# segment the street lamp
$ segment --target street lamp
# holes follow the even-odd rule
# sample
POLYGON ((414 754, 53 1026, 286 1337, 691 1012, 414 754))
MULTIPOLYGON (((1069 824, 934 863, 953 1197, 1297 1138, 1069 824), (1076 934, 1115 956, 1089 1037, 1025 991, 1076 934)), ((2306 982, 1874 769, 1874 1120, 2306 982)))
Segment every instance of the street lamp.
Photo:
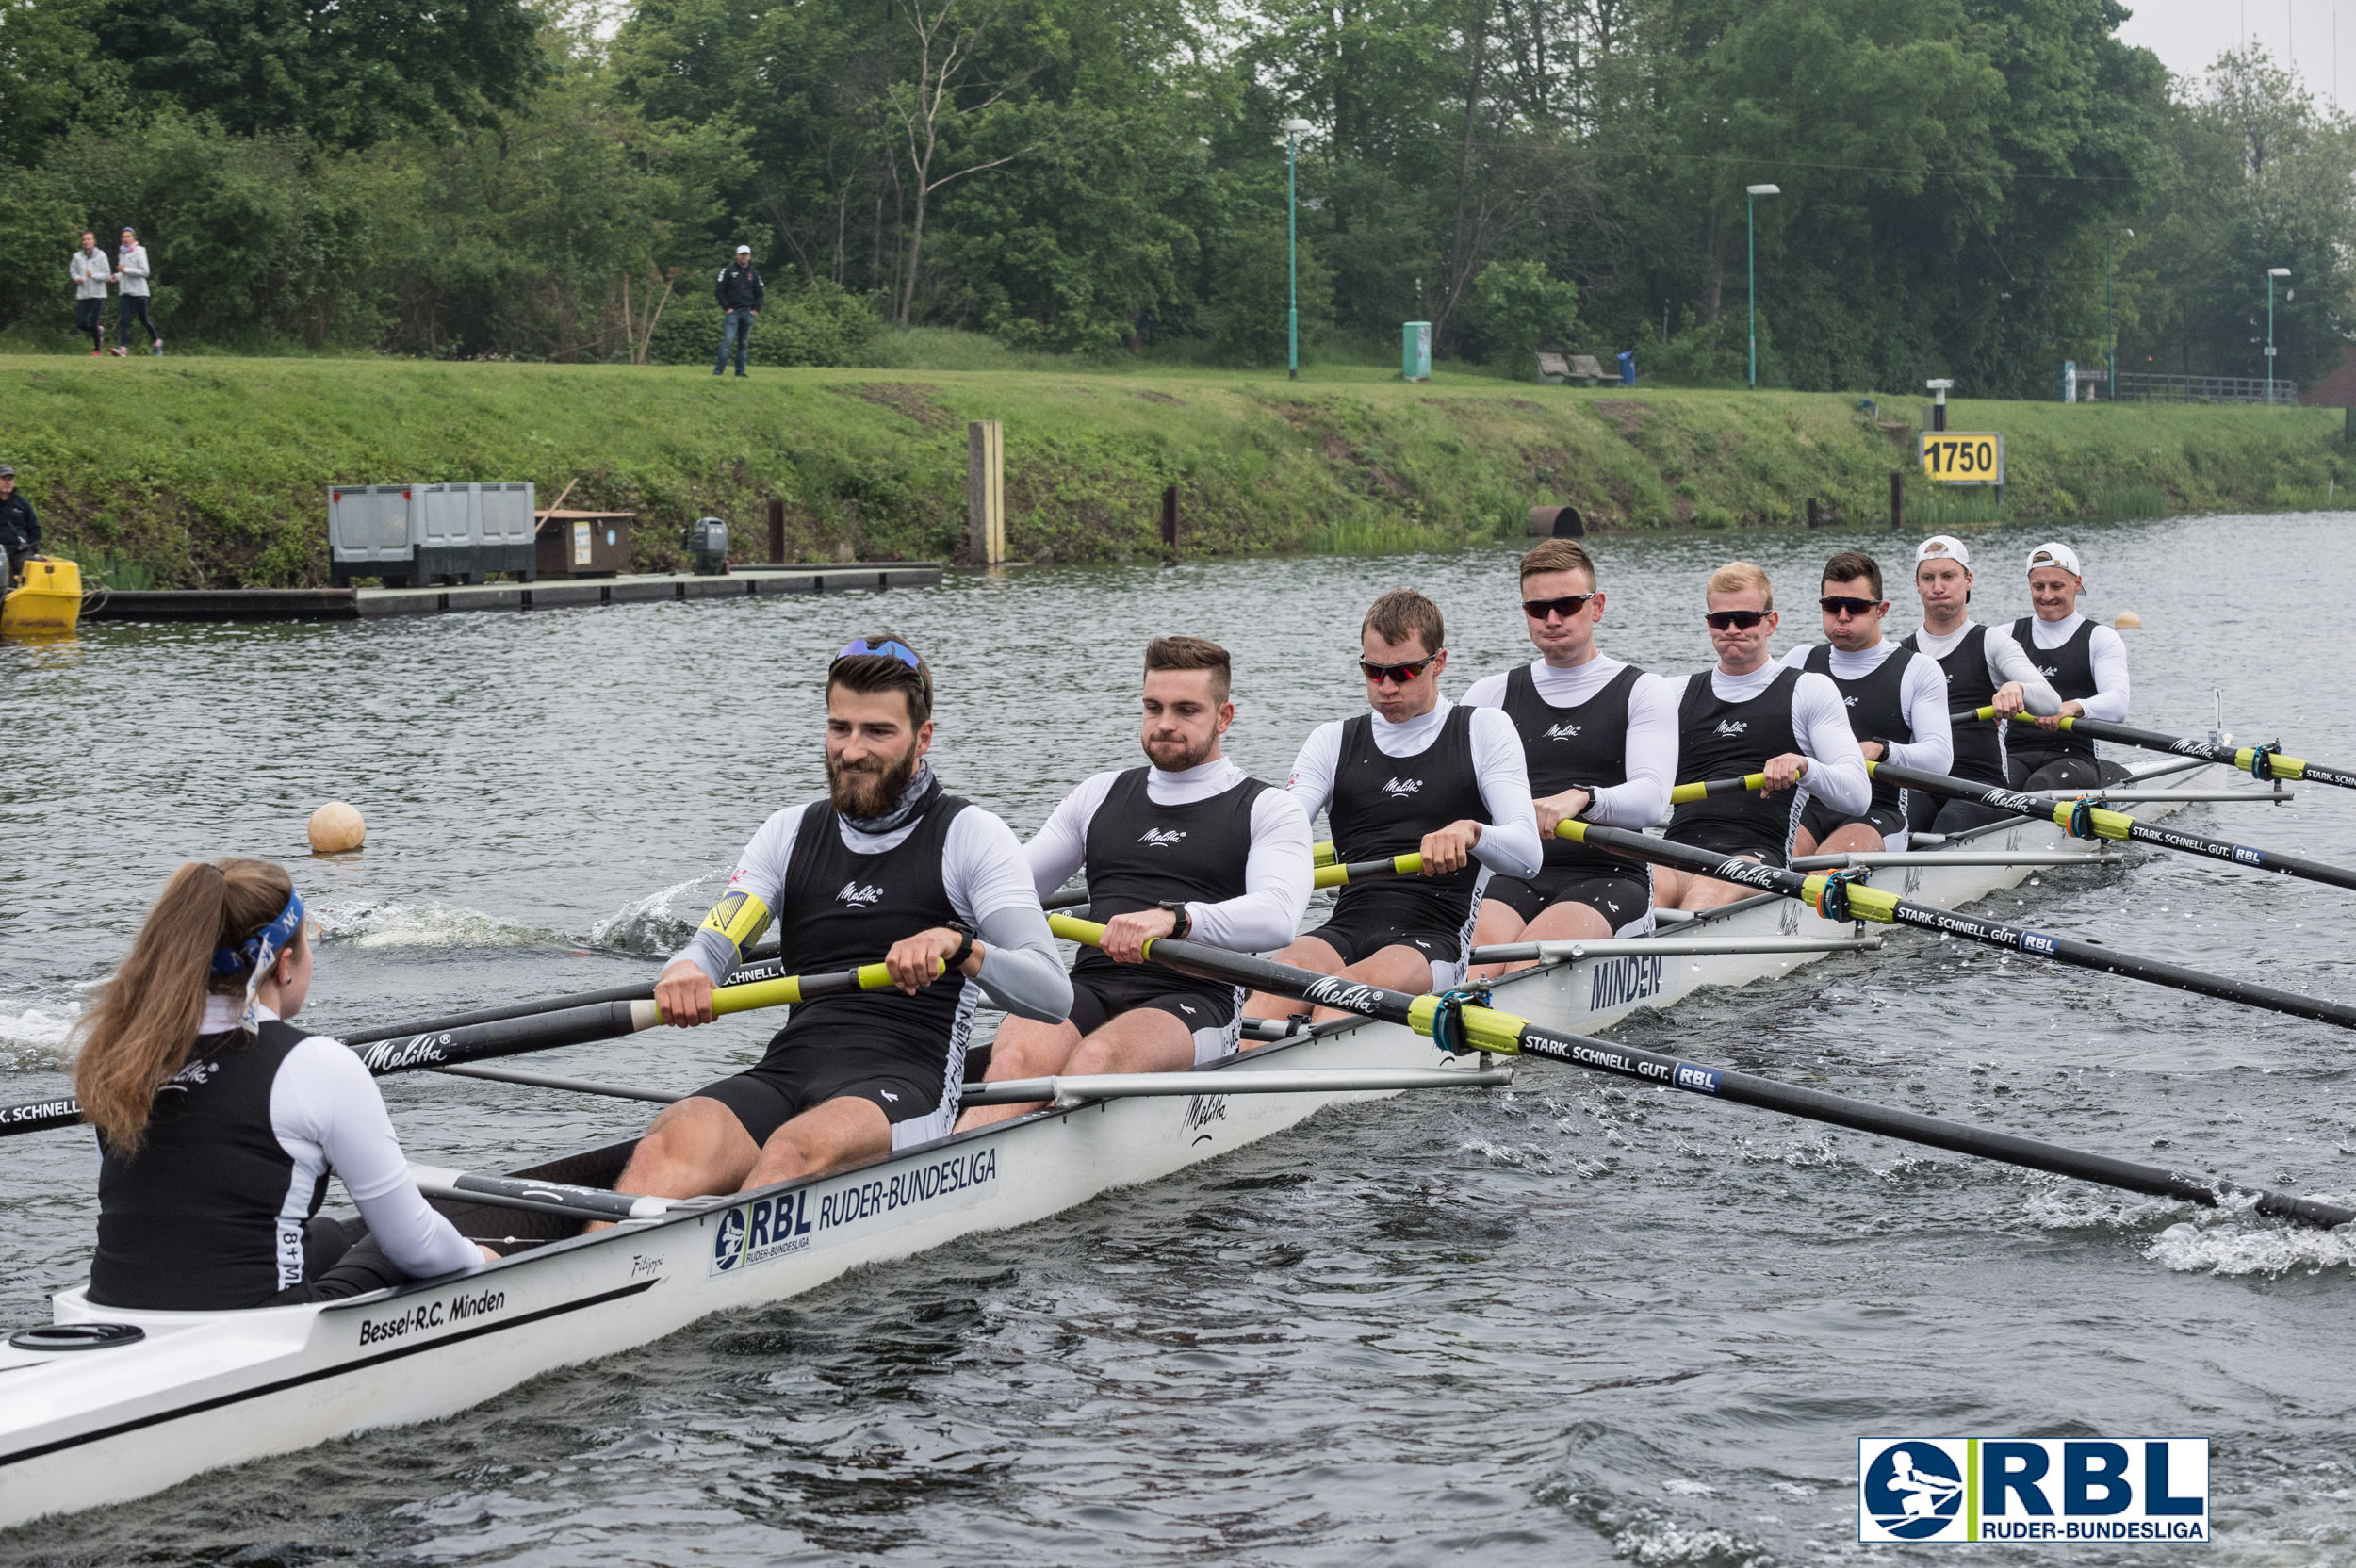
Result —
MULTIPOLYGON (((2106 245, 2106 318, 2108 321, 2107 384, 2106 399, 2115 404, 2118 400, 2116 363, 2115 270, 2114 264, 2116 242, 2116 237, 2106 245)), ((2135 230, 2126 227, 2121 231, 2125 237, 2135 237, 2135 230)))
POLYGON ((1283 127, 1287 154, 1288 284, 1288 379, 1298 380, 1298 301, 1296 198, 1297 194, 1297 141, 1299 137, 1315 129, 1313 122, 1296 117, 1285 122, 1283 127))
POLYGON ((1757 198, 1780 194, 1779 187, 1772 184, 1759 184, 1746 187, 1746 250, 1748 253, 1749 291, 1749 385, 1755 389, 1757 383, 1755 212, 1757 198))
POLYGON ((2275 401, 2275 380, 2274 371, 2276 352, 2274 338, 2274 279, 2290 277, 2290 270, 2286 268, 2273 268, 2268 270, 2267 341, 2265 352, 2266 359, 2267 403, 2270 407, 2275 401))

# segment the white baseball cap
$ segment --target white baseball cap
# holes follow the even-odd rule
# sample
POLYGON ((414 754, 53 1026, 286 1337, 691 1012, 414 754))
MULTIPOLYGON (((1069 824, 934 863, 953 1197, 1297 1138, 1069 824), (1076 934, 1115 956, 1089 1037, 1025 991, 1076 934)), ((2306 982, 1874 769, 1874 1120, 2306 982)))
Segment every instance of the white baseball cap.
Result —
POLYGON ((751 248, 745 244, 740 244, 736 249, 735 254, 745 255, 751 254, 751 248))
POLYGON ((1952 559, 1958 565, 1970 569, 1970 554, 1968 548, 1960 540, 1949 535, 1935 535, 1923 541, 1918 547, 1915 558, 1918 565, 1924 561, 1952 559))
POLYGON ((2054 540, 2040 546, 2028 556, 2027 569, 2031 571, 2043 567, 2058 568, 2076 576, 2083 576, 2080 561, 2074 550, 2066 544, 2054 540))

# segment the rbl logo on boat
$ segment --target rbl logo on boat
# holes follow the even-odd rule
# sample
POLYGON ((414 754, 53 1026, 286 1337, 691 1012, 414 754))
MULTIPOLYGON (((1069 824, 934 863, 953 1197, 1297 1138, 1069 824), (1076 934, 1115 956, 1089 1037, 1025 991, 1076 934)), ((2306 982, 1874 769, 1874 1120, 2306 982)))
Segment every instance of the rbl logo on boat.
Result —
POLYGON ((2209 1440, 2198 1438, 2037 1439, 1952 1438, 1912 1439, 1859 1439, 1858 1464, 1858 1540, 1865 1543, 1922 1542, 2203 1543, 2209 1541, 2209 1440))

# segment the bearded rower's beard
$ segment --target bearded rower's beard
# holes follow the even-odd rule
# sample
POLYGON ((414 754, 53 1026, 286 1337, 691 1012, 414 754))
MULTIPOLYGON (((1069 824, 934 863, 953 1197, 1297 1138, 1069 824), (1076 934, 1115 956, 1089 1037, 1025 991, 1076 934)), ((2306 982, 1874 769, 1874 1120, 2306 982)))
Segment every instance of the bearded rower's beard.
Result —
POLYGON ((892 808, 914 776, 919 760, 919 748, 913 738, 903 755, 889 765, 873 757, 858 764, 845 763, 829 755, 826 761, 830 803, 838 813, 851 818, 872 818, 881 816, 892 808))
POLYGON ((1197 746, 1191 746, 1184 740, 1149 739, 1144 743, 1144 748, 1153 765, 1166 773, 1183 773, 1208 760, 1219 741, 1216 733, 1197 746))

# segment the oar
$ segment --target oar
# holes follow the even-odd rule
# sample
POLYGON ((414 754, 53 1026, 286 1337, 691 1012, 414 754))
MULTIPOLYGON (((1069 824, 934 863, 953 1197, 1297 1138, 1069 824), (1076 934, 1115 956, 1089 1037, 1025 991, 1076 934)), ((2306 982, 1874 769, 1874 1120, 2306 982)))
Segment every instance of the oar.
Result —
POLYGON ((2131 816, 2082 800, 2049 800, 1952 776, 1885 762, 1870 761, 1866 764, 1873 776, 1950 798, 1977 804, 2037 820, 2050 820, 2076 838, 2135 841, 2184 852, 2256 869, 2356 890, 2356 872, 2296 856, 2232 843, 2141 822, 2131 816))
MULTIPOLYGON (((442 1030, 422 1031, 375 1041, 356 1052, 372 1075, 383 1076, 623 1037, 656 1027, 663 1021, 659 1006, 650 999, 616 1000, 442 1030)), ((713 991, 713 1009, 717 1016, 794 1004, 825 996, 887 988, 893 983, 881 962, 841 972, 776 978, 724 987, 713 991)), ((78 1102, 70 1096, 0 1108, 0 1137, 78 1124, 82 1119, 78 1102)))
MULTIPOLYGON (((2289 757, 2271 745, 2233 747, 2088 718, 2065 716, 2058 720, 2057 728, 2088 738, 2198 759, 2233 767, 2262 780, 2281 779, 2314 782, 2356 790, 2356 771, 2289 757)), ((1993 707, 1952 712, 1951 723, 1988 721, 1997 717, 1993 707)), ((2012 722, 2034 725, 2036 719, 2026 714, 2015 717, 2012 722)))
MULTIPOLYGON (((1845 1097, 1553 1029, 1482 1005, 1457 1005, 1434 995, 1413 996, 1350 978, 1317 973, 1192 942, 1163 939, 1146 943, 1145 956, 1185 972, 1279 994, 1402 1025, 1456 1048, 1533 1056, 1757 1106, 1792 1116, 2153 1196, 2214 1206, 2225 1199, 2252 1200, 2255 1210, 2330 1228, 2356 1218, 2356 1210, 2290 1194, 2138 1164, 1845 1097)), ((1101 938, 1104 927, 1067 917, 1051 920, 1058 935, 1086 943, 1101 938)))
POLYGON ((2356 1007, 2233 980, 2171 963, 2135 956, 2106 946, 1913 902, 1866 885, 1853 873, 1801 874, 1661 839, 1567 819, 1558 825, 1558 835, 1623 856, 1666 865, 1807 903, 1827 920, 1905 924, 2103 972, 2118 974, 2253 1006, 2356 1029, 2356 1007))
POLYGON ((1423 868, 1419 852, 1396 857, 1346 864, 1328 863, 1317 866, 1313 874, 1313 887, 1322 889, 1389 877, 1419 874, 1423 868))

